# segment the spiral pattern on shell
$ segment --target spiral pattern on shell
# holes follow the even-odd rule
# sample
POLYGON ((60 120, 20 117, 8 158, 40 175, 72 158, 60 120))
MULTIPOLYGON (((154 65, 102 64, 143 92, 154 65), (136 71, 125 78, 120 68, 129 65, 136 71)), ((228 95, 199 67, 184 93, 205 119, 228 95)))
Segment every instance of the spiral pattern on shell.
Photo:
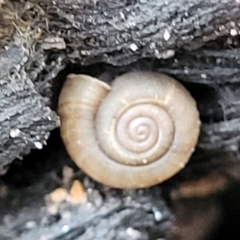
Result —
POLYGON ((130 107, 121 115, 116 123, 116 132, 115 134, 119 142, 125 148, 130 151, 137 153, 137 154, 147 152, 156 145, 159 141, 162 135, 168 135, 173 134, 173 126, 171 120, 165 111, 158 106, 154 104, 148 103, 141 103, 130 107), (167 133, 162 133, 163 131, 167 131, 167 133))
POLYGON ((84 75, 69 75, 60 95, 58 112, 61 118, 61 134, 67 150, 71 157, 80 168, 97 181, 116 188, 139 188, 151 186, 169 178, 182 169, 190 158, 198 139, 200 120, 195 101, 184 87, 173 79, 160 73, 144 72, 125 73, 115 79, 111 87, 100 80, 84 75))
MULTIPOLYGON (((97 128, 98 138, 100 140, 100 145, 107 155, 119 163, 130 165, 144 165, 157 160, 166 152, 171 145, 174 134, 174 126, 169 116, 166 111, 155 103, 147 102, 135 102, 127 106, 127 108, 120 112, 117 117, 112 123, 114 131, 111 135, 111 143, 104 144, 103 137, 104 136, 99 127, 97 128)), ((101 124, 96 125, 101 127, 101 124)))

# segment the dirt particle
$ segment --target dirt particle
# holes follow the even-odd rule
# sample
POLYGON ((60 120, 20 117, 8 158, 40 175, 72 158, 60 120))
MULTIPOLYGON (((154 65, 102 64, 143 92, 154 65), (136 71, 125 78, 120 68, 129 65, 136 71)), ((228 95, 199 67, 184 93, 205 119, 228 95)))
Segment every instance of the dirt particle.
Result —
POLYGON ((68 195, 67 200, 72 203, 75 204, 85 203, 87 199, 86 197, 86 193, 84 188, 82 184, 81 184, 79 180, 75 180, 72 185, 68 195))
POLYGON ((48 195, 50 200, 54 203, 59 203, 63 202, 66 198, 67 197, 67 193, 66 189, 62 188, 56 188, 55 190, 48 195))

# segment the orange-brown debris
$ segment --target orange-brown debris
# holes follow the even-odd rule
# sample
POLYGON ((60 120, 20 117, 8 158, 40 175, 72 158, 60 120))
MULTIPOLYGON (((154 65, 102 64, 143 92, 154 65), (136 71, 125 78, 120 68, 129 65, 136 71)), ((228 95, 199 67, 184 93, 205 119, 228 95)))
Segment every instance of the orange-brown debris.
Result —
POLYGON ((67 197, 67 193, 66 189, 62 188, 58 188, 56 189, 48 195, 51 201, 55 203, 59 203, 63 202, 66 198, 67 197))
POLYGON ((78 204, 86 202, 86 194, 85 190, 83 186, 80 182, 81 181, 75 180, 73 183, 69 192, 69 195, 67 199, 70 202, 76 204, 78 204))

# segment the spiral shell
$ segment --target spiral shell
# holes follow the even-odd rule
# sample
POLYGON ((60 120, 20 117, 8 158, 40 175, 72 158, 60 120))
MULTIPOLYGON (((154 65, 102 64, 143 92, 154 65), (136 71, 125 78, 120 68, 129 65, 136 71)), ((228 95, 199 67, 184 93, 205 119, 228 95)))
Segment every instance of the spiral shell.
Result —
POLYGON ((95 78, 85 75, 69 75, 60 94, 58 112, 61 119, 61 136, 68 152, 75 163, 85 172, 97 181, 116 188, 144 188, 160 183, 174 175, 183 168, 188 161, 198 140, 200 121, 195 101, 184 87, 173 79, 160 73, 144 72, 134 72, 124 74, 116 78, 111 86, 95 78))

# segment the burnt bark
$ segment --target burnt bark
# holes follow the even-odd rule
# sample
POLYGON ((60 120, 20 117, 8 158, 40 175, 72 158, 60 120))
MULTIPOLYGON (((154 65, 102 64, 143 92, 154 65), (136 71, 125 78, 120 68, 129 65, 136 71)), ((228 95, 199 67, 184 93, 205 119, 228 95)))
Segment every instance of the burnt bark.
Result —
POLYGON ((192 50, 200 47, 210 40, 214 40, 221 36, 226 36, 239 30, 239 4, 235 1, 216 1, 214 0, 206 2, 202 1, 158 1, 154 0, 148 1, 123 1, 119 2, 114 0, 110 1, 70 1, 63 2, 59 0, 47 11, 53 16, 57 14, 58 18, 49 18, 48 27, 52 34, 63 37, 66 44, 67 49, 69 49, 68 58, 77 63, 86 64, 90 64, 98 62, 105 62, 115 65, 125 65, 144 57, 169 58, 173 56, 176 50, 181 49, 185 49, 192 50))
POLYGON ((55 111, 60 82, 68 72, 86 72, 93 75, 100 74, 107 65, 96 66, 97 70, 90 64, 111 64, 112 72, 123 72, 127 70, 140 69, 160 70, 172 75, 184 83, 195 83, 211 85, 215 92, 211 95, 222 103, 221 107, 210 104, 201 111, 202 117, 212 111, 212 118, 216 118, 224 113, 226 118, 217 121, 212 128, 217 130, 210 133, 209 129, 212 125, 203 126, 203 146, 210 148, 220 147, 224 145, 238 145, 238 137, 232 140, 232 134, 238 132, 235 122, 239 123, 238 98, 235 91, 230 89, 228 96, 236 98, 234 104, 223 98, 224 94, 222 85, 232 83, 239 85, 239 42, 237 37, 240 23, 239 6, 238 1, 173 1, 117 1, 38 1, 9 1, 1 5, 1 62, 1 91, 0 95, 1 103, 1 144, 0 157, 2 166, 26 154, 33 148, 41 148, 47 138, 51 130, 60 126, 55 111), (224 128, 226 120, 233 121, 224 128), (84 69, 84 65, 89 65, 88 70, 84 69), (216 134, 217 143, 213 140, 216 134), (152 59, 144 61, 144 57, 152 59), (218 128, 224 129, 219 132, 218 128))
MULTIPOLYGON (((42 148, 53 129, 59 127, 59 120, 56 112, 58 94, 66 75, 71 72, 78 73, 88 73, 110 83, 116 75, 132 70, 147 70, 160 71, 172 76, 183 83, 197 101, 202 121, 201 134, 195 155, 199 155, 200 160, 195 162, 210 161, 205 155, 205 151, 223 149, 239 154, 240 98, 239 89, 240 81, 239 28, 240 24, 239 1, 217 0, 205 1, 195 0, 163 1, 153 0, 147 1, 87 0, 49 1, 25 0, 13 1, 0 1, 0 151, 0 168, 17 158, 21 158, 35 148, 42 148), (198 152, 204 153, 201 157, 198 152)), ((126 220, 136 221, 136 225, 128 225, 134 229, 139 229, 145 238, 138 237, 134 239, 151 239, 150 230, 156 231, 155 237, 165 237, 163 233, 168 231, 172 222, 171 216, 162 198, 161 191, 170 186, 162 186, 134 194, 130 203, 117 201, 125 197, 124 193, 107 189, 92 182, 84 185, 95 190, 98 189, 105 198, 95 197, 103 202, 99 205, 86 212, 79 210, 79 214, 83 213, 91 216, 76 226, 74 222, 69 225, 70 230, 66 233, 57 231, 65 224, 64 219, 59 221, 58 216, 40 217, 39 207, 43 205, 44 195, 58 186, 59 182, 55 182, 58 169, 64 165, 59 159, 68 157, 53 157, 57 148, 48 159, 54 160, 59 166, 53 165, 53 170, 49 172, 41 164, 33 167, 21 175, 23 183, 18 187, 10 185, 18 182, 17 173, 23 169, 16 167, 13 179, 10 172, 1 179, 13 192, 1 201, 1 219, 9 228, 0 229, 3 239, 22 239, 32 239, 34 234, 40 238, 42 233, 51 235, 49 239, 86 239, 88 233, 84 232, 87 226, 93 226, 91 231, 100 234, 105 226, 109 231, 101 236, 105 239, 117 239, 118 233, 122 233, 122 239, 126 239, 126 231, 122 227, 126 220), (24 182, 34 178, 37 169, 47 174, 36 175, 39 182, 28 185, 24 182), (155 215, 161 207, 166 216, 157 224, 155 215), (31 232, 25 225, 29 220, 38 223, 31 232), (13 211, 14 219, 8 220, 6 210, 13 211), (147 223, 139 222, 140 218, 148 218, 147 223), (119 213, 114 223, 115 212, 119 213), (149 205, 144 202, 147 198, 149 205), (37 203, 29 206, 30 202, 37 203), (106 220, 98 223, 99 219, 106 220), (110 208, 107 201, 111 201, 110 208), (50 223, 53 217, 54 224, 50 223), (28 188, 23 191, 26 184, 28 188), (135 213, 139 219, 134 218, 135 213), (115 233, 110 232, 115 228, 115 233)), ((79 216, 72 216, 75 220, 80 221, 79 216)), ((38 162, 42 162, 45 157, 43 155, 38 162)), ((29 162, 38 160, 29 158, 29 162)), ((65 215, 64 209, 60 214, 65 215)))
POLYGON ((22 154, 28 154, 32 148, 36 148, 41 149, 43 144, 45 143, 49 136, 51 130, 58 126, 58 118, 54 112, 50 108, 46 106, 42 96, 37 92, 28 74, 23 67, 24 61, 27 61, 26 53, 21 46, 11 45, 8 50, 1 54, 0 59, 0 66, 1 70, 0 77, 1 81, 0 106, 0 134, 1 138, 0 149, 0 167, 11 162, 13 159, 20 158, 22 154))

